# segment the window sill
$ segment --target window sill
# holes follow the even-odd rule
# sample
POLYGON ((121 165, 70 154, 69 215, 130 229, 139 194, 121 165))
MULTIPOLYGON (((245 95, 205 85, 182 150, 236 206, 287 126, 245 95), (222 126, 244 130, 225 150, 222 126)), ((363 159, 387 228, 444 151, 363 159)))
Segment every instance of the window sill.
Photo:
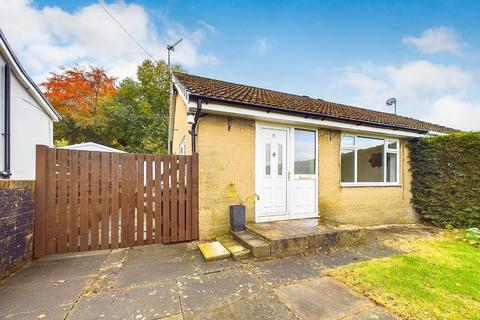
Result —
POLYGON ((372 182, 374 183, 370 183, 366 182, 368 183, 340 183, 340 186, 343 187, 400 187, 403 186, 399 183, 378 183, 372 182))

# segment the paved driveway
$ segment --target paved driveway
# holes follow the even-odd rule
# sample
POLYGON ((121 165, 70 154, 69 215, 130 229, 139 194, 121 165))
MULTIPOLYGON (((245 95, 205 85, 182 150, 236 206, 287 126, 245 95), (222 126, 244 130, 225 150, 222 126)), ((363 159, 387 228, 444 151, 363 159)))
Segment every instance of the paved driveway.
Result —
POLYGON ((392 249, 376 244, 371 244, 354 251, 343 251, 334 253, 292 257, 262 261, 248 260, 241 262, 229 260, 205 263, 192 244, 176 244, 172 245, 155 245, 109 251, 51 256, 37 260, 29 267, 0 283, 0 319, 204 319, 395 319, 392 315, 370 301, 324 275, 322 270, 358 261, 398 253, 392 249))

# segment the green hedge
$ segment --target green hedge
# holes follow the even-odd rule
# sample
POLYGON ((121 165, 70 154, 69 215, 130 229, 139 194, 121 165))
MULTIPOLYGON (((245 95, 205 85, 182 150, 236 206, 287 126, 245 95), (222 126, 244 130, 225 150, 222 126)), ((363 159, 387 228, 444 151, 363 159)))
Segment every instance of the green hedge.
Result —
POLYGON ((442 136, 436 136, 414 140, 411 144, 411 161, 413 177, 412 191, 413 195, 412 203, 414 208, 427 220, 438 226, 449 226, 465 228, 480 226, 480 132, 473 133, 459 133, 442 136))

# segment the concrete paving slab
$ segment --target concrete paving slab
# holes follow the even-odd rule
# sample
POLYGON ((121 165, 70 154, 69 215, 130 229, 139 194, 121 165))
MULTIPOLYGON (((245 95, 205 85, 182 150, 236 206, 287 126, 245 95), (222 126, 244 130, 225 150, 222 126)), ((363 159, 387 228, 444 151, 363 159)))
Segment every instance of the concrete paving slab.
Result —
POLYGON ((382 244, 382 243, 373 242, 365 245, 360 246, 355 250, 359 253, 365 256, 376 259, 381 258, 388 257, 394 255, 402 254, 403 252, 400 251, 388 246, 382 244))
POLYGON ((372 307, 374 304, 365 298, 351 292, 349 289, 329 278, 325 277, 319 279, 309 280, 281 287, 275 290, 281 301, 285 303, 300 319, 335 319, 351 315, 372 307))
POLYGON ((87 294, 107 292, 112 290, 115 286, 119 275, 122 270, 124 263, 128 254, 128 249, 123 248, 119 249, 112 250, 110 254, 108 255, 100 266, 95 274, 89 277, 88 283, 85 286, 83 294, 87 294))
POLYGON ((218 260, 216 261, 206 262, 200 252, 196 251, 194 255, 193 260, 192 259, 195 269, 195 274, 202 274, 222 271, 227 270, 233 268, 242 268, 243 264, 241 262, 230 259, 218 260))
POLYGON ((107 293, 82 297, 70 313, 67 319, 76 320, 109 319, 157 319, 179 313, 181 311, 176 284, 174 280, 163 283, 125 289, 120 289, 107 293))
POLYGON ((25 284, 19 283, 14 286, 2 286, 0 289, 0 319, 35 319, 40 315, 44 314, 46 319, 63 319, 80 295, 87 281, 86 277, 82 278, 78 277, 68 279, 60 283, 50 283, 44 280, 34 283, 27 283, 25 284))
POLYGON ((346 318, 346 320, 397 320, 399 319, 395 316, 391 314, 383 308, 379 307, 374 307, 358 314, 353 315, 350 317, 346 318))
POLYGON ((55 258, 46 257, 33 261, 30 267, 21 270, 7 279, 1 284, 9 286, 20 286, 24 288, 29 285, 36 286, 40 283, 44 283, 54 282, 71 278, 85 277, 94 274, 102 263, 109 253, 109 251, 103 251, 99 254, 92 254, 88 253, 84 254, 70 254, 54 256, 55 258))
POLYGON ((253 264, 255 267, 259 275, 270 285, 275 287, 283 284, 308 278, 319 276, 321 268, 304 257, 302 256, 292 256, 285 258, 254 262, 253 264))
POLYGON ((230 251, 229 251, 218 241, 213 241, 211 242, 207 242, 198 244, 198 248, 207 262, 212 261, 225 259, 230 257, 230 251))
POLYGON ((191 250, 186 252, 185 248, 176 247, 172 250, 171 248, 165 250, 155 248, 151 251, 147 250, 138 251, 129 253, 123 264, 122 269, 118 276, 117 287, 125 287, 135 285, 142 285, 150 283, 157 283, 193 274, 195 269, 193 261, 194 252, 191 250))
POLYGON ((316 263, 321 267, 328 268, 334 268, 349 264, 367 260, 370 258, 362 253, 354 250, 342 250, 329 253, 324 253, 316 254, 308 256, 308 259, 316 263))
POLYGON ((184 318, 182 314, 180 313, 178 314, 177 314, 165 317, 162 317, 161 320, 184 320, 184 318))
POLYGON ((152 262, 157 262, 166 260, 169 261, 183 258, 192 256, 196 250, 190 247, 185 243, 179 243, 175 244, 157 244, 134 247, 129 250, 128 257, 128 264, 140 264, 152 262))
POLYGON ((196 310, 194 314, 186 314, 185 320, 227 320, 231 319, 240 320, 249 320, 253 319, 258 320, 267 320, 271 319, 282 320, 292 320, 297 319, 293 313, 282 303, 278 299, 274 294, 261 294, 238 300, 203 309, 196 310))
POLYGON ((180 295, 184 312, 184 314, 192 312, 197 309, 216 304, 227 302, 236 299, 244 298, 260 291, 262 288, 260 281, 253 273, 243 269, 239 270, 235 269, 188 278, 184 280, 179 280, 180 295))

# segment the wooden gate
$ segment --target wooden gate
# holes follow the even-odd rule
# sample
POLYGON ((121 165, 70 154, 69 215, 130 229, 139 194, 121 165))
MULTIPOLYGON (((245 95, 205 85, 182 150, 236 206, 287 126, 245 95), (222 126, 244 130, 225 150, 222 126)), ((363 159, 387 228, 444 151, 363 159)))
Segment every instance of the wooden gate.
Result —
POLYGON ((39 257, 50 254, 105 249, 110 249, 156 243, 169 243, 198 239, 198 154, 188 156, 116 153, 59 149, 38 145, 36 152, 36 204, 34 238, 34 256, 39 257))

